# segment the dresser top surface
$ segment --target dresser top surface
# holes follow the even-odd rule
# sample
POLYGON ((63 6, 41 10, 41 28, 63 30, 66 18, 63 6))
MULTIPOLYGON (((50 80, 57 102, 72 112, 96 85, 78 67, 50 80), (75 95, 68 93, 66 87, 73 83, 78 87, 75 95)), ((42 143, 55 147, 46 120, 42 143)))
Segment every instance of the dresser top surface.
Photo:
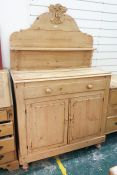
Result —
POLYGON ((101 70, 93 68, 82 68, 78 69, 66 69, 52 70, 30 71, 11 71, 11 75, 13 79, 14 83, 30 82, 35 81, 42 81, 55 80, 75 78, 88 77, 103 76, 110 75, 110 73, 106 71, 101 70))

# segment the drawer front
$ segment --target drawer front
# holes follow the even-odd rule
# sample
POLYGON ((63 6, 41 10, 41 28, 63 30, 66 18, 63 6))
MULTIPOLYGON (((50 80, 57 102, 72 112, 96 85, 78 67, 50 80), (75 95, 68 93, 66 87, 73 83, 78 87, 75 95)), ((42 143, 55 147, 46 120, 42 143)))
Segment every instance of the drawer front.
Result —
POLYGON ((7 111, 5 110, 0 110, 0 121, 6 121, 7 119, 7 111))
POLYGON ((58 82, 58 83, 54 81, 50 83, 42 84, 33 82, 29 84, 25 84, 24 93, 25 99, 30 98, 40 97, 47 96, 63 94, 70 93, 74 93, 87 91, 98 90, 105 89, 106 85, 106 81, 103 77, 103 79, 91 80, 93 79, 85 79, 77 80, 77 79, 71 82, 66 80, 63 81, 65 82, 58 82))
POLYGON ((13 151, 15 150, 14 137, 10 137, 8 138, 0 139, 0 154, 1 154, 13 151))
POLYGON ((11 135, 13 134, 13 123, 11 122, 8 123, 0 124, 0 137, 11 135))
POLYGON ((109 104, 112 105, 117 105, 117 89, 112 89, 111 88, 110 93, 109 97, 110 95, 109 100, 109 104))
POLYGON ((117 105, 109 105, 108 108, 108 116, 113 116, 117 115, 117 105))
POLYGON ((15 152, 11 152, 4 154, 0 154, 0 165, 8 162, 14 161, 16 156, 15 157, 15 152))
POLYGON ((113 117, 109 117, 107 118, 106 129, 106 133, 109 133, 117 131, 117 116, 111 116, 113 117))

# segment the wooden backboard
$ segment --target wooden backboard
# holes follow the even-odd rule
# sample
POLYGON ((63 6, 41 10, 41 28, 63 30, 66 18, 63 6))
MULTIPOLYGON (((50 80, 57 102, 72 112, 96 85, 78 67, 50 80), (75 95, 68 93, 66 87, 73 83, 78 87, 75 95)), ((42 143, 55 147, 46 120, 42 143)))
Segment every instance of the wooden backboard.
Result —
POLYGON ((10 38, 10 50, 11 56, 10 60, 11 64, 11 69, 18 70, 36 70, 45 69, 68 68, 91 67, 91 61, 93 49, 93 41, 92 36, 81 32, 73 18, 66 14, 67 9, 59 4, 55 5, 50 5, 49 12, 43 14, 38 17, 29 29, 19 31, 12 34, 10 38))

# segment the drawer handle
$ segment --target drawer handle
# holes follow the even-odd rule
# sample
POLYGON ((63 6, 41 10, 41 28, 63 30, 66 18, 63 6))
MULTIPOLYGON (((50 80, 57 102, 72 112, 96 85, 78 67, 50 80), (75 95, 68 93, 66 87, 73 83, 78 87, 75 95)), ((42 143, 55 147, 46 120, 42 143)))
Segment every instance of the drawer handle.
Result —
POLYGON ((92 89, 94 87, 92 86, 94 85, 91 84, 87 85, 88 90, 89 89, 92 89))
POLYGON ((52 89, 50 88, 48 88, 44 91, 48 94, 52 93, 52 89))
POLYGON ((0 160, 4 158, 4 155, 0 155, 0 160))
POLYGON ((113 123, 116 125, 117 125, 117 122, 113 123))
POLYGON ((0 150, 4 149, 3 148, 3 146, 0 146, 0 150))

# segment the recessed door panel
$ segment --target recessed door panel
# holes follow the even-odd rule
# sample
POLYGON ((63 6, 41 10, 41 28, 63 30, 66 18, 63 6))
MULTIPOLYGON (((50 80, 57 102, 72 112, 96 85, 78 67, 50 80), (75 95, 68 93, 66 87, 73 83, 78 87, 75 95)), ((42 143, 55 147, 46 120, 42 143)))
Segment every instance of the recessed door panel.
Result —
POLYGON ((32 103, 27 105, 27 136, 28 134, 27 142, 29 151, 32 150, 42 150, 47 149, 66 144, 67 142, 67 135, 68 117, 68 100, 55 100, 51 101, 48 101, 32 103))
POLYGON ((103 95, 99 93, 96 94, 92 93, 89 94, 87 93, 83 94, 79 94, 79 97, 73 98, 71 99, 70 108, 70 123, 69 138, 70 142, 77 140, 81 140, 82 139, 87 138, 90 136, 94 136, 99 134, 100 132, 101 126, 100 122, 101 122, 102 109, 103 103, 103 95))

